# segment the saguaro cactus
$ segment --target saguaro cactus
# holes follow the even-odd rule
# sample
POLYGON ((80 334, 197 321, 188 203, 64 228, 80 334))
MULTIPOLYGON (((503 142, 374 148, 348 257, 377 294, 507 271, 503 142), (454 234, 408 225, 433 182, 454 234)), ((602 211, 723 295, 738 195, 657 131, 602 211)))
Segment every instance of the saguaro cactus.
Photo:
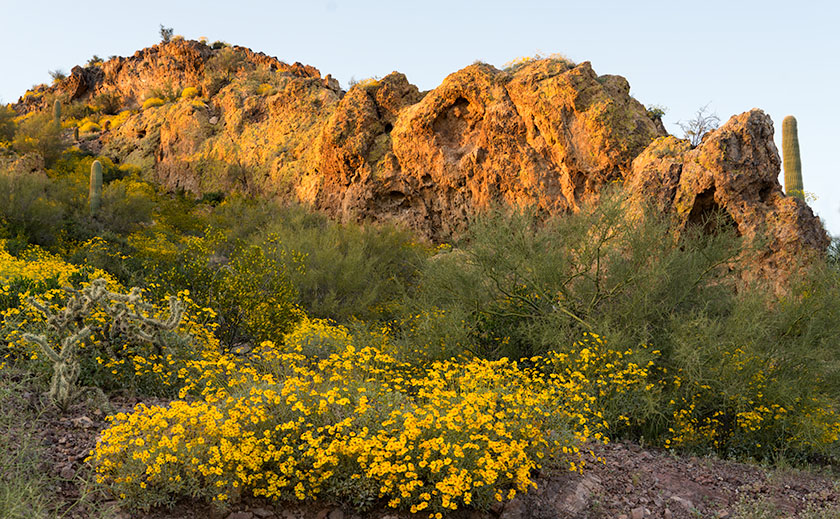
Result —
POLYGON ((89 193, 89 198, 90 212, 91 216, 95 216, 100 209, 102 196, 102 168, 101 163, 96 159, 91 166, 89 193))
POLYGON ((785 190, 787 195, 799 198, 804 200, 804 194, 799 146, 797 128, 797 122, 795 118, 789 115, 784 118, 782 128, 782 140, 785 190))
POLYGON ((60 100, 55 100, 54 105, 54 122, 56 126, 60 126, 61 118, 61 104, 60 100))

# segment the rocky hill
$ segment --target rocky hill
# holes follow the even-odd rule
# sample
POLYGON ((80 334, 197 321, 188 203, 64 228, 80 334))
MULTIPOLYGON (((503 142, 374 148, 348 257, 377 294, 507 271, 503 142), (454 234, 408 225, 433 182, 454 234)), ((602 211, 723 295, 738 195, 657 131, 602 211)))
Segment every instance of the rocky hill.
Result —
POLYGON ((574 210, 612 181, 625 181, 639 199, 654 200, 662 210, 676 213, 684 222, 700 221, 714 209, 722 209, 743 236, 767 236, 763 266, 773 270, 807 251, 824 251, 829 240, 821 224, 804 202, 784 195, 778 181, 781 160, 773 142, 773 122, 757 108, 732 118, 692 150, 688 143, 666 135, 664 128, 629 93, 629 84, 622 76, 597 75, 588 61, 577 65, 561 59, 534 59, 503 70, 479 62, 451 74, 436 89, 422 93, 400 73, 355 84, 345 93, 334 79, 307 65, 291 65, 241 47, 214 46, 178 39, 96 65, 74 68, 70 76, 51 87, 29 93, 14 106, 19 113, 43 109, 56 98, 71 106, 100 104, 121 115, 79 137, 79 145, 121 163, 136 164, 162 185, 198 193, 234 191, 299 199, 341 220, 397 221, 432 239, 445 239, 458 231, 476 211, 495 203, 534 208, 548 215, 574 210))

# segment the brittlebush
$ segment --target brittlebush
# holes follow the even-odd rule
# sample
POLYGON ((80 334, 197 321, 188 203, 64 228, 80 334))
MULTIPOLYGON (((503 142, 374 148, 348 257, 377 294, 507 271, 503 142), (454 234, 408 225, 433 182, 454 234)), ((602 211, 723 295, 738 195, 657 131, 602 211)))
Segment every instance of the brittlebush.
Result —
POLYGON ((246 494, 280 500, 343 499, 363 509, 380 501, 391 507, 434 515, 465 507, 488 508, 493 502, 506 500, 535 487, 534 475, 547 458, 558 454, 573 471, 587 463, 581 448, 588 441, 605 441, 606 424, 596 406, 599 390, 623 391, 644 385, 647 370, 610 353, 597 336, 588 338, 577 352, 536 357, 522 361, 469 359, 436 362, 422 368, 397 361, 387 353, 387 340, 379 347, 356 348, 353 336, 344 329, 321 321, 304 320, 280 345, 265 341, 247 362, 225 354, 193 368, 200 375, 183 391, 201 395, 199 400, 173 402, 167 407, 138 406, 133 413, 114 416, 112 426, 103 433, 92 457, 100 481, 139 507, 170 503, 182 494, 219 502, 233 501, 246 494), (612 379, 590 381, 586 377, 605 356, 612 356, 612 379), (343 342, 342 350, 330 354, 316 345, 318 336, 329 351, 343 342))

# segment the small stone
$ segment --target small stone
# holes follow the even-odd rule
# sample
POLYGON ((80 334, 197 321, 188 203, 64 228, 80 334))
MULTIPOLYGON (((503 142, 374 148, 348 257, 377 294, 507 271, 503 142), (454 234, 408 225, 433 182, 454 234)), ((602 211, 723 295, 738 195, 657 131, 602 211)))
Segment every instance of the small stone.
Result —
POLYGON ((273 512, 268 510, 264 508, 255 508, 250 511, 256 516, 263 519, 267 518, 272 517, 275 515, 273 512))
POLYGON ((238 512, 234 512, 228 515, 226 519, 253 519, 254 515, 251 511, 240 511, 238 512))
POLYGON ((730 513, 726 510, 721 510, 717 512, 716 517, 719 519, 725 519, 729 517, 730 513))
POLYGON ((213 125, 217 124, 218 120, 218 117, 216 116, 214 116, 210 118, 209 121, 210 124, 213 125))
POLYGON ((89 417, 85 416, 80 416, 72 420, 73 424, 81 428, 90 428, 94 427, 94 423, 89 417))
POLYGON ((344 519, 344 514, 342 510, 338 509, 335 509, 329 514, 328 519, 344 519))
POLYGON ((74 478, 75 476, 75 471, 72 467, 68 466, 65 466, 65 467, 61 469, 60 474, 59 472, 60 477, 66 480, 70 480, 74 478))
POLYGON ((625 514, 619 514, 616 519, 628 519, 628 516, 625 514))
POLYGON ((693 509, 694 507, 693 503, 689 500, 678 496, 671 496, 670 500, 674 501, 676 503, 680 504, 684 509, 689 511, 693 509))
POLYGON ((673 514, 669 508, 665 508, 663 515, 663 518, 666 519, 671 519, 673 518, 673 514))
POLYGON ((645 510, 643 507, 639 507, 634 509, 631 511, 631 519, 644 519, 645 515, 645 510))

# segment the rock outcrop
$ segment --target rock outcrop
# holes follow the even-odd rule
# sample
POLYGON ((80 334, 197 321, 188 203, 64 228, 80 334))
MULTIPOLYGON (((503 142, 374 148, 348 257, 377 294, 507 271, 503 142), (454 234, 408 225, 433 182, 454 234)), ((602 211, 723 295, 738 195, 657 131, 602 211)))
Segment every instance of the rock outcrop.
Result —
POLYGON ((632 192, 654 203, 659 210, 676 214, 682 224, 704 224, 715 211, 722 214, 748 242, 758 246, 755 269, 751 273, 772 275, 798 264, 807 254, 825 250, 829 243, 827 234, 809 206, 798 198, 785 196, 779 183, 780 159, 773 140, 774 127, 771 118, 758 108, 733 117, 721 127, 706 135, 701 144, 692 150, 687 142, 669 136, 657 139, 635 159, 626 183, 632 192))
POLYGON ((432 239, 445 239, 459 232, 477 210, 495 204, 534 208, 545 215, 577 210, 582 201, 596 199, 606 183, 626 180, 633 192, 687 222, 699 222, 714 209, 722 209, 743 236, 767 238, 764 266, 772 270, 811 250, 825 250, 827 234, 806 204, 783 195, 777 180, 780 160, 772 139, 773 127, 769 117, 757 110, 735 117, 692 150, 687 142, 666 136, 664 130, 630 94, 628 82, 620 76, 598 76, 587 61, 576 65, 562 59, 534 59, 503 71, 479 62, 450 75, 436 89, 422 93, 397 71, 380 80, 366 80, 342 92, 336 80, 300 63, 291 65, 240 47, 211 48, 203 43, 179 40, 144 49, 127 58, 114 58, 98 66, 76 67, 68 78, 19 101, 17 111, 46 109, 56 96, 69 104, 113 100, 125 111, 82 144, 119 162, 135 164, 160 184, 201 194, 220 190, 299 199, 341 220, 397 221, 432 239), (179 96, 185 87, 195 87, 199 97, 179 96), (161 97, 163 105, 142 102, 150 96, 161 97))
MULTIPOLYGON (((634 159, 660 132, 642 105, 629 96, 629 84, 619 76, 597 76, 588 62, 576 66, 561 59, 534 60, 505 71, 480 62, 450 75, 438 88, 423 94, 396 71, 381 80, 367 80, 342 93, 334 78, 322 78, 316 69, 298 64, 290 65, 240 47, 214 49, 201 43, 179 40, 144 49, 127 58, 114 58, 99 66, 78 67, 52 90, 66 102, 89 102, 107 96, 133 112, 125 121, 98 134, 85 145, 119 162, 134 163, 164 185, 196 192, 239 190, 254 194, 293 196, 343 220, 385 220, 401 222, 433 240, 445 238, 460 230, 479 209, 496 203, 534 207, 548 215, 576 209, 584 198, 596 197, 602 184, 624 177, 634 159), (199 89, 201 98, 181 99, 177 95, 188 85, 199 89), (166 97, 165 105, 139 108, 147 97, 166 97)), ((42 109, 50 95, 28 96, 17 107, 23 110, 42 109)))

